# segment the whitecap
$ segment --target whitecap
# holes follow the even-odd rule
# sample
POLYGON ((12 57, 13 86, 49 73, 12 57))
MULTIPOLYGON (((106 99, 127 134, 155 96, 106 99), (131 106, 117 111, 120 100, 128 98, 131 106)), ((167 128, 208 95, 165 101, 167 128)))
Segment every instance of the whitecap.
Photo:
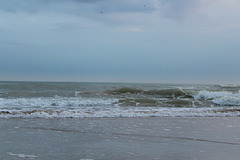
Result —
POLYGON ((203 90, 205 91, 200 91, 195 97, 195 99, 201 99, 208 100, 215 104, 223 106, 240 106, 240 92, 236 93, 234 93, 226 91, 209 91, 203 90))

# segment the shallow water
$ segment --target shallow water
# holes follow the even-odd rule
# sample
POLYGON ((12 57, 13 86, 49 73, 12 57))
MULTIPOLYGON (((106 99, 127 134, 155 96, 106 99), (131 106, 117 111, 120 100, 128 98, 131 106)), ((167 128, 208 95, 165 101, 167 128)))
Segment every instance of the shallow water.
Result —
POLYGON ((0 132, 1 141, 0 146, 0 159, 9 160, 32 159, 39 159, 44 160, 53 159, 62 160, 69 159, 73 160, 88 159, 98 160, 123 159, 129 160, 136 159, 140 159, 183 160, 227 160, 235 160, 239 159, 240 143, 240 124, 238 118, 230 117, 180 118, 163 118, 79 118, 67 119, 63 118, 47 119, 21 119, 17 118, 1 119, 0 124, 1 131, 0 132))

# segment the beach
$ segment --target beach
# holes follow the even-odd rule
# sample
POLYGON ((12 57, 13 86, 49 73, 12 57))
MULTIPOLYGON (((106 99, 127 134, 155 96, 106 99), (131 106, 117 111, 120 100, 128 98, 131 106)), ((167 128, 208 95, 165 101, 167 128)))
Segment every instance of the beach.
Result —
POLYGON ((0 135, 1 139, 0 148, 0 160, 22 160, 26 159, 47 160, 145 160, 150 160, 154 159, 165 160, 238 160, 240 149, 240 125, 239 121, 240 111, 240 85, 225 85, 177 84, 150 84, 128 83, 99 83, 67 82, 0 82, 0 135))
POLYGON ((1 139, 0 148, 0 159, 5 160, 36 159, 47 160, 51 159, 62 160, 87 160, 136 159, 185 160, 235 160, 239 159, 240 145, 240 125, 238 117, 149 117, 145 118, 140 118, 51 118, 47 119, 41 118, 1 118, 0 123, 0 135, 1 139))
POLYGON ((240 160, 240 57, 239 51, 240 31, 240 0, 125 0, 121 1, 107 0, 0 0, 0 160, 240 160))

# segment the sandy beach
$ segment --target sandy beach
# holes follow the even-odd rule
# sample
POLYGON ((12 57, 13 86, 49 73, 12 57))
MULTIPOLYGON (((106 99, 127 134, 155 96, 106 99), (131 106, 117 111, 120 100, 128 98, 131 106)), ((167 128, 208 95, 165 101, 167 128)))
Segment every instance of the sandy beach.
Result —
POLYGON ((31 159, 36 159, 47 160, 51 159, 62 160, 81 160, 85 159, 92 160, 129 159, 143 159, 178 160, 235 160, 239 159, 240 145, 240 127, 239 118, 235 117, 202 117, 196 118, 184 117, 186 118, 179 117, 171 118, 164 117, 160 118, 79 118, 73 119, 69 118, 49 119, 23 119, 17 118, 1 119, 0 124, 1 131, 0 132, 1 139, 0 148, 0 159, 4 160, 31 159))

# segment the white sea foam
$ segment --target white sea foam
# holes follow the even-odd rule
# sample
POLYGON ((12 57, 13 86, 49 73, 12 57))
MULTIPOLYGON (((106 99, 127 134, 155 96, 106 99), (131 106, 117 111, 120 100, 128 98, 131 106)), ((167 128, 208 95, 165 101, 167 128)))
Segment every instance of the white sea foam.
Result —
POLYGON ((219 86, 224 87, 239 87, 239 85, 233 84, 219 84, 219 86))
POLYGON ((94 118, 115 117, 121 117, 125 118, 130 117, 224 117, 228 116, 229 117, 233 117, 240 116, 240 109, 232 108, 216 108, 218 109, 210 108, 157 108, 159 109, 153 108, 144 109, 138 108, 125 110, 118 108, 114 108, 116 109, 108 110, 85 111, 83 110, 65 110, 67 111, 59 110, 32 110, 27 111, 11 110, 0 110, 0 117, 3 118, 9 118, 13 117, 18 118, 81 118, 90 117, 94 118))
POLYGON ((209 91, 203 90, 205 91, 200 91, 197 96, 194 97, 197 99, 201 99, 210 100, 212 103, 223 106, 240 106, 240 92, 236 93, 229 92, 225 91, 209 91))
MULTIPOLYGON (((191 102, 193 104, 191 108, 183 108, 185 107, 189 107, 189 105, 184 106, 184 104, 179 108, 163 106, 168 99, 157 99, 160 103, 156 106, 149 105, 149 106, 134 105, 122 105, 118 99, 112 97, 102 98, 98 98, 92 97, 88 98, 78 97, 61 97, 57 96, 53 97, 24 98, 0 98, 0 118, 18 117, 31 118, 71 118, 94 117, 179 117, 191 117, 228 116, 240 116, 240 92, 236 93, 224 91, 208 91, 204 90, 199 92, 194 98, 183 99, 179 99, 179 103, 183 102, 191 102), (216 104, 212 106, 208 102, 216 104)), ((178 99, 174 99, 170 98, 168 102, 177 101, 173 103, 178 103, 178 99)), ((136 105, 137 104, 141 103, 136 101, 136 105)))
POLYGON ((8 99, 0 98, 0 108, 6 108, 10 107, 10 108, 14 107, 16 108, 21 107, 19 108, 34 107, 39 107, 44 108, 48 107, 55 108, 74 107, 85 106, 99 106, 110 105, 118 101, 117 99, 108 99, 84 98, 74 98, 76 97, 69 98, 59 97, 55 97, 53 98, 24 98, 8 99))
POLYGON ((39 156, 33 155, 19 154, 15 154, 10 152, 6 153, 11 156, 15 156, 20 158, 33 159, 38 157, 39 156))

